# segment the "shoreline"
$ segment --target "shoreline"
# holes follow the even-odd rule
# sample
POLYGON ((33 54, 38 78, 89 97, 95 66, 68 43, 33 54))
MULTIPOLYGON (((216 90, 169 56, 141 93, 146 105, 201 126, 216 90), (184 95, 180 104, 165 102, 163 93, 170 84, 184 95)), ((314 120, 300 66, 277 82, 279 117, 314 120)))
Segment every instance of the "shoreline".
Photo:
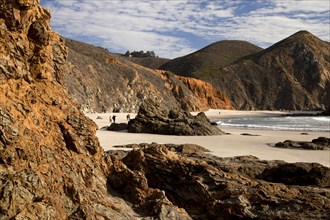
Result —
MULTIPOLYGON (((308 150, 288 149, 273 147, 277 142, 282 142, 286 140, 303 141, 310 141, 321 136, 330 138, 330 132, 314 131, 309 131, 307 135, 301 135, 302 131, 292 131, 257 129, 236 128, 222 127, 222 130, 231 135, 205 136, 181 136, 163 135, 139 133, 117 132, 97 130, 96 134, 99 139, 101 147, 105 150, 119 150, 113 146, 130 144, 149 143, 155 142, 161 144, 196 144, 204 147, 211 151, 210 154, 220 157, 230 157, 248 155, 252 155, 257 157, 262 160, 283 160, 287 162, 316 162, 328 167, 330 167, 330 150, 308 150), (257 136, 246 136, 241 134, 250 133, 257 136)), ((247 111, 225 110, 210 110, 205 112, 207 117, 211 120, 220 120, 224 118, 243 117, 268 117, 279 116, 285 112, 278 111, 247 111)), ((116 122, 119 123, 127 122, 126 117, 127 113, 87 113, 86 116, 90 118, 97 124, 99 129, 109 125, 109 115, 116 115, 116 122), (96 119, 99 115, 102 119, 96 119)), ((132 119, 137 115, 133 113, 129 113, 132 119)), ((197 114, 197 111, 191 114, 197 114)))

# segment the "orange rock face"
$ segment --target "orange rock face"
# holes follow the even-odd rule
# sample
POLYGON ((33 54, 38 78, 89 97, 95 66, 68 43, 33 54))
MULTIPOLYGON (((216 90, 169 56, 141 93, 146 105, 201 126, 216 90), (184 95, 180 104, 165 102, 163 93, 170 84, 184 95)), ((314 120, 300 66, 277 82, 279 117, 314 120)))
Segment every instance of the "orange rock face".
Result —
POLYGON ((131 219, 133 211, 123 203, 119 203, 116 199, 107 195, 106 180, 102 166, 103 151, 95 135, 96 125, 84 116, 75 102, 69 98, 64 87, 60 84, 61 80, 61 71, 66 58, 66 49, 57 34, 51 32, 49 26, 50 13, 38 5, 38 1, 9 0, 0 6, 0 156, 0 219, 7 219, 13 218, 18 219, 26 218, 35 219, 64 219, 76 217, 85 218, 97 218, 101 216, 106 216, 116 218, 131 219))
POLYGON ((162 78, 167 86, 168 89, 171 90, 174 96, 178 100, 182 100, 185 104, 184 109, 188 109, 192 111, 202 111, 210 109, 232 109, 231 103, 228 97, 214 88, 211 84, 197 79, 192 78, 173 75, 166 71, 159 70, 155 70, 155 73, 161 75, 162 78))
POLYGON ((207 106, 208 108, 217 109, 231 109, 233 108, 229 99, 224 93, 222 93, 216 89, 209 83, 197 79, 184 77, 180 76, 176 76, 189 88, 189 90, 193 92, 194 94, 199 100, 202 106, 207 106))

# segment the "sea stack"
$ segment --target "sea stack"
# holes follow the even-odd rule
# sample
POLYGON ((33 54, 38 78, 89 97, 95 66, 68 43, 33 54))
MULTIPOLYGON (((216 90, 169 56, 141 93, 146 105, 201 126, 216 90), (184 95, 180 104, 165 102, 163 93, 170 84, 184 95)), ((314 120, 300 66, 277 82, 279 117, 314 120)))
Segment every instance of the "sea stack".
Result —
POLYGON ((155 99, 148 99, 143 102, 140 106, 139 111, 135 119, 131 120, 128 125, 128 131, 134 133, 150 133, 154 134, 177 135, 187 135, 185 136, 194 135, 218 135, 225 134, 217 127, 212 125, 203 111, 196 116, 192 116, 190 112, 179 109, 167 109, 165 106, 155 99))

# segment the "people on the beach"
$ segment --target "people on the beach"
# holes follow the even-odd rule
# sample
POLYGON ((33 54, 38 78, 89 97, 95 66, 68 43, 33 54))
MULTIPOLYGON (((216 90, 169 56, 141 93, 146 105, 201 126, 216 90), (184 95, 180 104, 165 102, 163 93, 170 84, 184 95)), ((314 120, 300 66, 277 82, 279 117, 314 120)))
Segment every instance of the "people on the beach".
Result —
POLYGON ((130 121, 130 114, 127 114, 126 119, 127 117, 127 121, 130 121))
POLYGON ((109 122, 112 123, 112 116, 110 114, 109 118, 109 122))
POLYGON ((113 123, 117 123, 114 121, 116 120, 116 116, 114 115, 113 114, 112 119, 113 123))

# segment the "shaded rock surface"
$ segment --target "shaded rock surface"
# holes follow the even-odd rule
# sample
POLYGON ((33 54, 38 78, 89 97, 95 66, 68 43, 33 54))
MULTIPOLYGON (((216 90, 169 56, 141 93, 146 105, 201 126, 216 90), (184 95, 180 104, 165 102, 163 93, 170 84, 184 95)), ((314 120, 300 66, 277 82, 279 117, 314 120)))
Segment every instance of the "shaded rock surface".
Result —
POLYGON ((319 164, 313 163, 312 164, 302 163, 287 164, 283 163, 273 167, 266 168, 263 172, 259 177, 266 181, 273 182, 283 183, 287 185, 300 185, 304 186, 313 185, 325 187, 330 187, 330 174, 329 169, 319 164))
MULTIPOLYGON (((187 154, 192 154, 196 153, 199 154, 207 152, 209 152, 210 151, 201 146, 194 144, 183 144, 181 145, 167 144, 162 145, 168 149, 168 150, 180 153, 187 154)), ((148 144, 129 144, 127 145, 123 145, 113 146, 116 148, 123 148, 136 149, 146 147, 150 145, 148 144)), ((158 144, 156 143, 151 143, 154 144, 158 144)))
POLYGON ((128 128, 128 124, 126 123, 112 123, 111 125, 104 128, 102 128, 102 129, 110 131, 120 131, 127 130, 128 128))
POLYGON ((177 109, 173 109, 169 110, 166 107, 156 100, 148 99, 141 105, 137 116, 128 123, 128 131, 134 133, 151 133, 155 134, 176 135, 218 135, 225 134, 215 126, 212 126, 210 122, 204 112, 200 113, 196 116, 191 115, 190 112, 177 109))
POLYGON ((317 219, 327 219, 330 213, 329 180, 330 169, 318 164, 309 164, 305 163, 289 164, 282 161, 261 161, 252 156, 229 158, 219 158, 205 154, 190 154, 178 153, 174 148, 172 152, 166 145, 152 144, 150 145, 142 145, 115 162, 119 168, 111 170, 108 177, 108 186, 117 192, 125 194, 127 199, 140 207, 148 205, 149 191, 154 193, 156 189, 161 191, 165 198, 184 210, 194 219, 317 219), (306 175, 302 175, 294 169, 301 169, 307 171, 306 175), (316 175, 307 175, 309 174, 316 173, 316 175), (284 174, 280 175, 283 170, 284 174))
POLYGON ((306 141, 297 141, 287 140, 283 142, 279 142, 275 144, 275 147, 286 148, 299 149, 318 150, 329 150, 330 148, 330 138, 324 137, 320 137, 316 139, 314 139, 310 142, 306 141))

